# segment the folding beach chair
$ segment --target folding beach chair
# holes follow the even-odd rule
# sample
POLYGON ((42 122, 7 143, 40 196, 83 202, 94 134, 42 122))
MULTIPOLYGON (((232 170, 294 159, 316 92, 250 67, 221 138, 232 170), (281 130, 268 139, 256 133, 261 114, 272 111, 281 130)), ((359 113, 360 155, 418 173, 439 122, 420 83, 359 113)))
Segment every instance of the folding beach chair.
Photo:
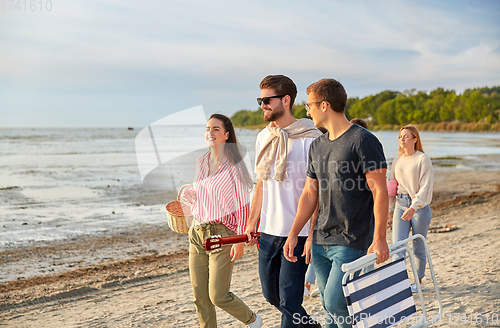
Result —
POLYGON ((417 287, 422 313, 415 317, 411 318, 417 311, 411 290, 404 258, 399 259, 360 276, 354 277, 356 272, 372 265, 376 262, 376 253, 366 255, 355 261, 343 264, 342 269, 345 273, 342 282, 350 316, 354 327, 359 328, 375 327, 380 328, 391 327, 401 322, 417 323, 410 328, 426 327, 440 320, 443 308, 426 240, 422 235, 418 234, 389 246, 390 256, 406 250, 411 264, 413 275, 416 282, 418 277, 416 269, 414 254, 410 249, 409 244, 413 239, 420 238, 424 242, 427 259, 436 295, 439 305, 439 313, 429 321, 420 284, 417 283, 417 287))

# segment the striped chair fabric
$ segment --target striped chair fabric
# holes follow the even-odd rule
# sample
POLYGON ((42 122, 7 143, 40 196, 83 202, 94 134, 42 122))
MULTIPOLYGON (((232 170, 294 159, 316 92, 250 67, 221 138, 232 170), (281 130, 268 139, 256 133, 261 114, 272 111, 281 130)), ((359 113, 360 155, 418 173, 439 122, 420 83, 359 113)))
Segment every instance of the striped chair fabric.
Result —
POLYGON ((406 319, 416 313, 415 305, 411 290, 405 263, 404 257, 368 273, 347 281, 343 286, 349 312, 353 319, 353 327, 360 328, 366 328, 370 327, 382 328, 391 327, 401 321, 406 319))

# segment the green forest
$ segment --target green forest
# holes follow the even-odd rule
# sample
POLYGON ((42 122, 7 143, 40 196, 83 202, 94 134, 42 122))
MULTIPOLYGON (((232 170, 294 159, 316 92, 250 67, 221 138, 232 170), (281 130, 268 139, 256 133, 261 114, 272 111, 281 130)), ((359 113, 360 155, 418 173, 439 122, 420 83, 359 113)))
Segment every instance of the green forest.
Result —
MULTIPOLYGON (((345 110, 347 118, 362 118, 367 121, 370 129, 398 129, 402 126, 410 123, 415 124, 422 130, 475 131, 500 131, 500 86, 464 90, 463 94, 458 94, 453 90, 447 90, 439 88, 428 93, 424 91, 408 90, 403 92, 393 91, 384 91, 374 95, 361 98, 349 98, 345 110)), ((241 110, 235 113, 231 118, 235 126, 242 127, 255 127, 264 125, 262 108, 254 111, 248 110, 241 110)), ((306 117, 305 103, 292 106, 294 117, 301 118, 306 117)))

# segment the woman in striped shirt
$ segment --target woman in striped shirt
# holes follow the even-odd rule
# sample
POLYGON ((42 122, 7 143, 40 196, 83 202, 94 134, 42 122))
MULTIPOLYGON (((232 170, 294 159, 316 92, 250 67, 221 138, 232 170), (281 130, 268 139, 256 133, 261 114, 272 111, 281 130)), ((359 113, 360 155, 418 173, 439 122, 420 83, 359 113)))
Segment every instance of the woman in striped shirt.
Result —
POLYGON ((192 203, 193 224, 189 231, 190 248, 189 253, 189 270, 193 288, 194 300, 201 327, 217 328, 215 305, 224 310, 249 327, 261 327, 262 319, 255 313, 240 299, 230 291, 230 285, 234 262, 242 256, 244 251, 244 244, 223 245, 220 251, 211 253, 203 250, 203 240, 213 235, 227 236, 244 233, 249 212, 249 195, 253 182, 244 163, 238 147, 235 132, 231 121, 228 117, 218 114, 213 114, 208 121, 205 134, 205 140, 211 150, 197 160, 197 171, 193 188, 190 192, 192 203))

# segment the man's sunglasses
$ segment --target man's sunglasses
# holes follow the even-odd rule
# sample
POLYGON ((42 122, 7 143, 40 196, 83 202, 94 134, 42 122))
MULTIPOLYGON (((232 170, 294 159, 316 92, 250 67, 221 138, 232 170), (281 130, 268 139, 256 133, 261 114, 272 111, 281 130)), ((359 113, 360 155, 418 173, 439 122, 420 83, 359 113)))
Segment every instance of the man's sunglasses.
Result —
POLYGON ((269 105, 270 101, 270 99, 275 98, 282 98, 286 96, 287 95, 277 95, 275 96, 265 97, 261 98, 257 98, 257 100, 259 107, 263 102, 265 105, 269 105))

